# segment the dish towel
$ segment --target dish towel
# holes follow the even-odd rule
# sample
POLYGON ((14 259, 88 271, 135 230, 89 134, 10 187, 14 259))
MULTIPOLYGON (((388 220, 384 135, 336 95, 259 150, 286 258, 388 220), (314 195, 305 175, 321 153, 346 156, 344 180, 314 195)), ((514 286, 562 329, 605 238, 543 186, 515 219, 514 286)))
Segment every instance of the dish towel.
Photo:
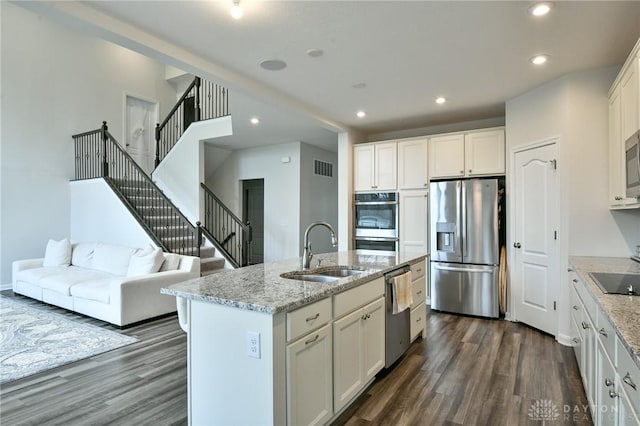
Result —
POLYGON ((409 308, 413 302, 412 293, 412 289, 411 270, 401 275, 392 278, 392 314, 397 314, 409 308))

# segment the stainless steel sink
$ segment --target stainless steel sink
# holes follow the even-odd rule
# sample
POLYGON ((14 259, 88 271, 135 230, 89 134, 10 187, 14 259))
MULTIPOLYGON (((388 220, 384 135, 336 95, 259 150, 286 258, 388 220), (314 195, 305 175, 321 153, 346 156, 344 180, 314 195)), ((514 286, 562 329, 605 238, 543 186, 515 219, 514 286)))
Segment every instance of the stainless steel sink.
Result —
POLYGON ((281 274, 282 278, 316 282, 329 282, 336 281, 342 278, 350 276, 362 274, 364 270, 348 266, 327 266, 325 267, 318 268, 311 270, 294 271, 281 274))

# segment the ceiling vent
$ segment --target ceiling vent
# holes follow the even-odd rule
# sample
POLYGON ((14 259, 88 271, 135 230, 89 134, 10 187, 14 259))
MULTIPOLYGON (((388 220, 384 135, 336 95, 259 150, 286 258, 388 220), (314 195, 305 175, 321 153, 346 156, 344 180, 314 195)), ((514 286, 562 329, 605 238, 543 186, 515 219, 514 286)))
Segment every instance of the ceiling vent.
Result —
POLYGON ((333 177, 333 164, 319 160, 314 160, 314 174, 317 175, 329 177, 333 177))

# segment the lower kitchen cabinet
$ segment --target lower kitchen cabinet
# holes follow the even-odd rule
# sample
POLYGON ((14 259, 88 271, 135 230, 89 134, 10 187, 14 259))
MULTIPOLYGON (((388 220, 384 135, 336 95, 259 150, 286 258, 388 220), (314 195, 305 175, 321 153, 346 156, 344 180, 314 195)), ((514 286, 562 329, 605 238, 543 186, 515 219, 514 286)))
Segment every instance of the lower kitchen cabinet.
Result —
POLYGON ((421 261, 411 266, 412 276, 412 296, 413 302, 410 308, 410 339, 414 341, 421 333, 424 339, 426 336, 426 307, 425 303, 426 299, 426 278, 428 269, 426 267, 426 261, 421 261))
POLYGON ((638 413, 640 412, 640 394, 637 383, 640 382, 640 371, 617 334, 607 315, 597 303, 595 298, 589 293, 584 282, 573 272, 570 298, 572 306, 572 336, 575 353, 592 416, 595 426, 619 426, 640 425, 638 413))
POLYGON ((292 425, 320 425, 325 423, 333 416, 333 384, 331 323, 321 328, 288 345, 286 351, 287 375, 287 424, 292 425))
POLYGON ((373 302, 335 321, 333 325, 334 353, 334 409, 337 414, 385 365, 385 341, 384 337, 385 323, 385 300, 383 296, 373 302))

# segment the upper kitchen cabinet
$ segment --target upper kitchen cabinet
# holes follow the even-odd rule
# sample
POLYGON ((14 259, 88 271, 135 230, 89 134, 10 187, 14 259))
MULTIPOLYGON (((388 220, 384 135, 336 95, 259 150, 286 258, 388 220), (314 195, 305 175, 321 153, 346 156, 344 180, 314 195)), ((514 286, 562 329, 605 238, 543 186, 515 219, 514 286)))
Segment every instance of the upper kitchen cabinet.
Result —
POLYGON ((427 158, 428 140, 426 137, 421 139, 404 140, 398 142, 398 189, 402 190, 409 189, 423 189, 428 188, 429 183, 428 176, 428 162, 427 158))
POLYGON ((464 176, 464 151, 465 147, 463 134, 455 134, 433 137, 430 140, 430 147, 429 166, 431 174, 431 178, 457 177, 464 176))
POLYGON ((431 178, 467 177, 497 175, 505 174, 505 148, 504 129, 495 129, 469 132, 465 134, 456 134, 431 137, 430 142, 430 166, 431 178))
POLYGON ((354 146, 354 191, 395 191, 397 188, 397 146, 396 142, 386 142, 384 143, 377 143, 363 144, 354 146))
POLYGON ((639 40, 617 77, 609 93, 609 201, 611 209, 630 208, 639 208, 640 204, 636 198, 626 198, 626 172, 625 141, 640 128, 640 40, 639 40))
POLYGON ((465 171, 467 176, 496 175, 505 173, 505 148, 504 129, 498 130, 484 131, 469 133, 465 135, 465 171))

